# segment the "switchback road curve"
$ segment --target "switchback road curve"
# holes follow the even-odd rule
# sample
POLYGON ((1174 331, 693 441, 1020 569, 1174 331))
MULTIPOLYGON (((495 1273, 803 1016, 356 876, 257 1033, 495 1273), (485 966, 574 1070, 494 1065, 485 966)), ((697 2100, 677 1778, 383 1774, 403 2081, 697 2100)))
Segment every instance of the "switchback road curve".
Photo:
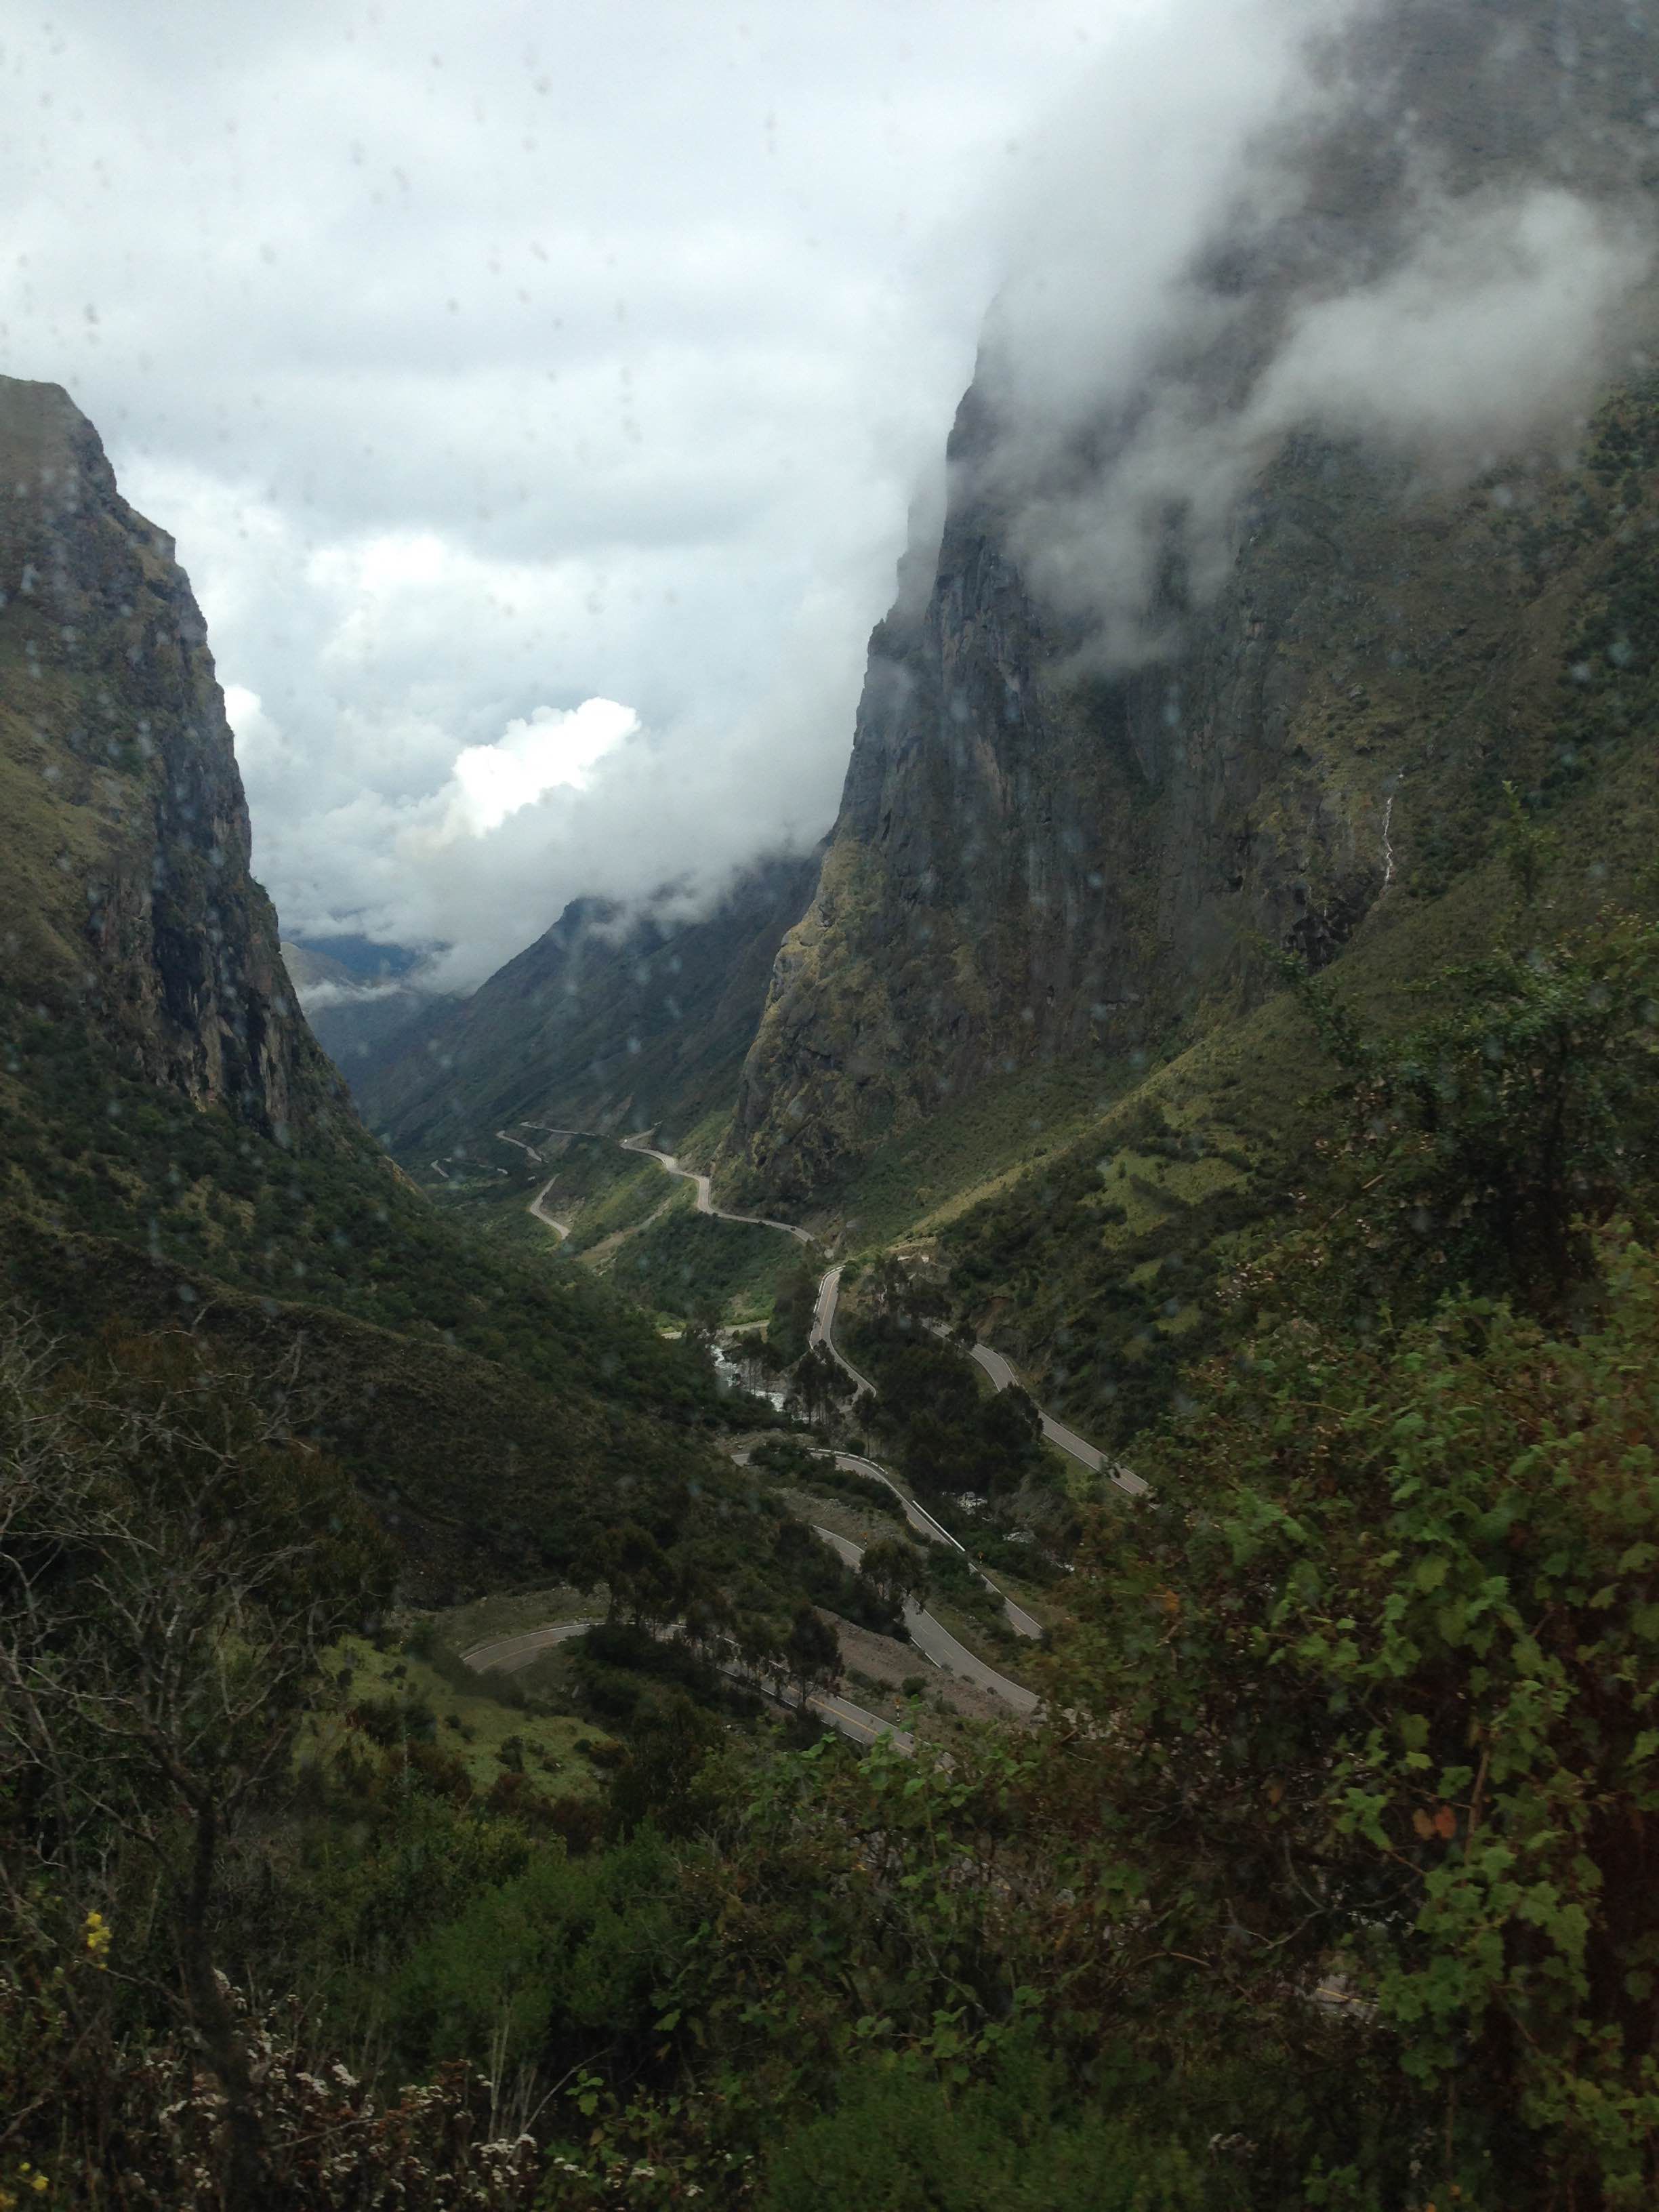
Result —
MULTIPOLYGON (((521 1671, 544 1650, 574 1638, 600 1625, 597 1619, 583 1619, 550 1626, 477 1644, 462 1655, 464 1663, 475 1673, 521 1671)), ((913 1735, 834 1692, 811 1692, 805 1698, 806 1707, 842 1735, 866 1748, 886 1737, 896 1750, 908 1756, 915 1753, 913 1735)), ((714 1662, 718 1671, 788 1709, 799 1705, 799 1697, 787 1694, 787 1686, 763 1683, 748 1668, 714 1662)))

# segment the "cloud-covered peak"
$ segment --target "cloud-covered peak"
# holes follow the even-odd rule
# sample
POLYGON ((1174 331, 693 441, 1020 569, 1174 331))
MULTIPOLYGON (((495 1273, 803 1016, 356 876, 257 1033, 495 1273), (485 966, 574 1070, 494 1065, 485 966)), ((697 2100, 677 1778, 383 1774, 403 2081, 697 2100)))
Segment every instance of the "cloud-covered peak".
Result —
POLYGON ((584 891, 623 897, 689 872, 716 881, 754 852, 820 834, 835 811, 869 628, 884 609, 917 477, 937 460, 990 286, 989 252, 973 210, 1114 10, 1060 0, 851 0, 828 10, 779 0, 635 0, 556 14, 412 0, 380 9, 292 0, 255 11, 70 0, 5 39, 11 135, 1 155, 0 368, 64 383, 100 427, 128 497, 178 537, 231 698, 254 824, 255 857, 290 933, 388 932, 398 942, 447 942, 455 975, 475 981, 584 891), (559 730, 585 744, 599 701, 628 702, 640 726, 600 752, 561 754, 559 730))

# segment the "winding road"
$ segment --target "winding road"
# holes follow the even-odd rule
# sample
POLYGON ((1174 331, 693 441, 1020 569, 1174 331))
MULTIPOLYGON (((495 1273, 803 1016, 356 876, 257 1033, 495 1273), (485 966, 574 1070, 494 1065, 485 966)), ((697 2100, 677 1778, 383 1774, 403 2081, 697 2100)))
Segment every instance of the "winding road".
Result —
MULTIPOLYGON (((1141 1497, 1150 1493, 1150 1486, 1142 1478, 1118 1462, 1109 1462, 1106 1455, 1039 1407, 1042 1433, 1048 1441, 1092 1472, 1106 1472, 1112 1483, 1128 1496, 1141 1497)), ((842 1265, 829 1268, 820 1283, 809 1343, 823 1346, 859 1389, 873 1390, 874 1385, 838 1350, 833 1334, 840 1291, 842 1265)), ((983 1342, 975 1342, 969 1354, 1000 1392, 1018 1384, 1018 1377, 1006 1357, 983 1342)), ((942 1322, 931 1325, 938 1335, 949 1335, 942 1322)))
MULTIPOLYGON (((656 1150, 645 1144, 641 1136, 619 1140, 622 1148, 655 1159, 670 1176, 691 1182, 696 1188, 696 1211, 711 1218, 742 1224, 763 1226, 785 1234, 811 1246, 820 1241, 800 1226, 765 1217, 746 1216, 725 1211, 713 1204, 711 1176, 680 1166, 677 1157, 656 1150)), ((584 1134, 591 1133, 553 1132, 556 1134, 584 1134)))
POLYGON ((526 1209, 532 1217, 553 1231, 562 1243, 572 1233, 571 1225, 559 1221, 545 1210, 545 1199, 559 1178, 556 1175, 539 1188, 531 1200, 526 1209))
MULTIPOLYGON (((907 1598, 903 1605, 903 1617, 912 1644, 938 1667, 1000 1698, 1024 1716, 1036 1712, 1039 1701, 1035 1693, 981 1661, 933 1616, 907 1598)), ((820 1525, 814 1532, 855 1571, 864 1557, 864 1547, 820 1525)))
MULTIPOLYGON (((1112 1484, 1128 1495, 1139 1498, 1150 1494, 1150 1487, 1146 1480, 1118 1462, 1109 1462, 1103 1453, 1039 1408, 1042 1431, 1047 1440, 1093 1472, 1105 1472, 1112 1484)), ((1006 1357, 983 1343, 975 1343, 969 1355, 988 1376, 998 1392, 1017 1385, 1018 1378, 1006 1357)))
MULTIPOLYGON (((601 1625, 597 1619, 584 1619, 550 1626, 475 1645, 462 1655, 464 1663, 475 1673, 519 1673, 543 1652, 601 1625)), ((866 1748, 887 1737, 895 1750, 907 1756, 915 1753, 914 1736, 836 1693, 813 1691, 806 1695, 806 1706, 837 1732, 866 1748)), ((799 1695, 788 1695, 787 1686, 762 1683, 749 1668, 715 1662, 718 1671, 789 1710, 799 1705, 799 1695)))
MULTIPOLYGON (((711 1176, 680 1166, 678 1158, 647 1146, 642 1134, 617 1140, 622 1148, 654 1159, 668 1174, 694 1184, 696 1211, 711 1218, 740 1224, 768 1227, 812 1247, 822 1241, 801 1226, 768 1217, 748 1216, 721 1210, 713 1201, 711 1176)), ((1148 1495, 1150 1486, 1139 1477, 1039 1408, 1043 1434, 1055 1446, 1093 1472, 1105 1471, 1112 1483, 1129 1496, 1148 1495)), ((848 1359, 835 1341, 834 1329, 844 1263, 837 1262, 827 1269, 819 1284, 808 1345, 823 1346, 859 1389, 874 1393, 875 1384, 848 1359)), ((982 1342, 974 1345, 970 1354, 1000 1392, 1018 1382, 1014 1369, 1005 1356, 982 1342)), ((540 1208, 550 1183, 532 1201, 530 1210, 562 1236, 569 1232, 540 1208)), ((545 1133, 551 1137, 598 1139, 602 1133, 550 1128, 545 1133)), ((499 1130, 496 1135, 540 1161, 541 1152, 499 1130)), ((947 1542, 957 1543, 936 1522, 930 1522, 931 1533, 947 1542)), ((872 1470, 903 1497, 883 1470, 872 1470)))
MULTIPOLYGON (((927 1540, 947 1546, 967 1558, 966 1547, 876 1462, 854 1455, 839 1453, 833 1454, 837 1465, 878 1481, 891 1492, 902 1508, 908 1524, 927 1540)), ((982 1585, 1002 1601, 1006 1618, 1015 1632, 1029 1639, 1039 1639, 1044 1632, 1042 1624, 1006 1595, 983 1570, 974 1568, 982 1585)))
MULTIPOLYGON (((697 1212, 714 1218, 769 1228, 812 1247, 822 1241, 799 1225, 775 1219, 729 1212, 714 1205, 710 1175, 683 1167, 677 1158, 645 1143, 646 1133, 616 1140, 623 1149, 654 1159, 668 1175, 693 1183, 697 1212)), ((874 1393, 875 1384, 849 1361, 836 1343, 835 1328, 844 1262, 828 1267, 819 1282, 808 1346, 823 1346, 860 1390, 874 1393)), ((1126 1495, 1140 1498, 1149 1492, 1145 1480, 1038 1408, 1043 1433, 1047 1439, 1092 1472, 1105 1472, 1112 1484, 1126 1495)), ((965 1554, 965 1547, 875 1462, 837 1453, 837 1462, 879 1480, 898 1500, 908 1524, 929 1541, 943 1543, 965 1554)), ((976 1342, 970 1355, 1000 1392, 1018 1382, 1011 1363, 990 1346, 976 1342)), ((981 1582, 1003 1601, 1008 1623, 1020 1636, 1034 1639, 1043 1634, 1042 1624, 1004 1594, 983 1571, 978 1570, 981 1582)), ((532 1198, 528 1210, 562 1239, 570 1231, 544 1210, 551 1181, 532 1198)), ((544 1133, 551 1138, 603 1140, 603 1132, 549 1128, 544 1133)), ((496 1134, 541 1164, 541 1152, 502 1131, 496 1134)))

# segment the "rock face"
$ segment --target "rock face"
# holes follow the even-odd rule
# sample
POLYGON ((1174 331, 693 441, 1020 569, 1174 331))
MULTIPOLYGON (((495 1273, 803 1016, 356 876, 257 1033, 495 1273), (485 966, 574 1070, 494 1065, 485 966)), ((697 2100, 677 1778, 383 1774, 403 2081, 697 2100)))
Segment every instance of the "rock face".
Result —
POLYGON ((1576 457, 1577 429, 1533 426, 1502 455, 1425 471, 1401 446, 1290 419, 1258 439, 1215 543, 1205 543, 1197 494, 1170 502, 1131 649, 1105 648, 1088 615, 1094 578, 1073 546, 1063 592, 1032 514, 1084 495, 1109 532, 1159 408, 1221 454, 1237 452, 1297 317, 1346 287, 1382 284, 1420 248, 1426 200, 1469 222, 1552 192, 1622 219, 1651 208, 1659 33, 1646 13, 1559 0, 1496 8, 1414 0, 1365 20, 1359 48, 1329 60, 1370 88, 1275 155, 1274 188, 1211 241, 1188 283, 1196 308, 1138 392, 1066 430, 1031 477, 1009 454, 1030 427, 991 347, 951 440, 952 496, 929 589, 876 629, 841 811, 812 907, 782 948, 723 1162, 729 1185, 776 1202, 811 1202, 884 1139, 995 1075, 1047 1057, 1094 1051, 1107 1061, 1180 1037, 1278 988, 1275 951, 1328 961, 1385 896, 1430 896, 1485 848, 1507 777, 1544 778, 1577 712, 1560 694, 1559 650, 1576 619, 1566 572, 1595 540, 1617 541, 1630 429, 1613 409, 1576 457))
POLYGON ((5 866, 0 876, 0 983, 19 1005, 100 1034, 131 1070, 204 1106, 219 1105, 266 1134, 334 1139, 349 1127, 341 1087, 300 1017, 280 957, 275 913, 250 872, 250 831, 244 795, 203 621, 169 540, 123 501, 95 431, 58 386, 0 379, 0 809, 5 816, 5 866))
POLYGON ((398 1152, 420 1157, 475 1142, 507 1121, 526 1119, 575 1127, 657 1127, 674 1139, 712 1111, 729 1107, 744 1054, 754 1036, 780 943, 811 899, 822 850, 765 860, 741 874, 711 911, 695 920, 677 919, 672 898, 633 915, 594 898, 574 901, 545 934, 495 975, 468 1000, 444 1008, 395 1043, 388 1056, 351 1071, 363 1113, 398 1152))

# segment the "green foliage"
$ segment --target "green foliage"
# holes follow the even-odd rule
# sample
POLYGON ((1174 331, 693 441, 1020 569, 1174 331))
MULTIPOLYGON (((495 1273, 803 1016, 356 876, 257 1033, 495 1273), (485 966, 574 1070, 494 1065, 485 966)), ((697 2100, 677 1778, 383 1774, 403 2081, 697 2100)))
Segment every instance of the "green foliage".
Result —
POLYGON ((555 1849, 540 1852, 522 1874, 478 1898, 454 1920, 418 1939, 388 1996, 391 2031, 412 2063, 481 2051, 501 2035, 510 2062, 532 2061, 554 2078, 608 2042, 625 2069, 649 2054, 659 2011, 653 1992, 671 1977, 690 1926, 673 1858, 659 1838, 645 1830, 597 1856, 571 1860, 555 1849))
POLYGON ((1535 1304, 1559 1303, 1586 1267, 1589 1227, 1628 1200, 1634 1176, 1655 1135, 1654 1076, 1659 1066, 1659 925, 1620 915, 1553 945, 1451 967, 1420 988, 1437 1008, 1419 1028, 1384 1038, 1364 1034, 1351 1013, 1319 982, 1299 978, 1299 993, 1343 1079, 1337 1093, 1349 1119, 1345 1158, 1358 1217, 1346 1244, 1395 1276, 1436 1286, 1449 1278, 1485 1289, 1512 1290, 1535 1304))
POLYGON ((1540 891, 1559 853, 1559 839, 1529 816, 1512 782, 1504 784, 1504 815, 1499 835, 1500 856, 1513 888, 1517 905, 1524 912, 1536 906, 1540 891))
POLYGON ((841 1664, 839 1644, 834 1629, 811 1608, 803 1607, 796 1612, 783 1648, 783 1657, 790 1677, 796 1684, 803 1700, 811 1690, 832 1686, 840 1678, 841 1664))
POLYGON ((1046 1474, 1037 1411, 1023 1390, 983 1395, 974 1365, 959 1350, 928 1332, 907 1316, 862 1318, 851 1333, 852 1356, 878 1386, 870 1424, 893 1447, 900 1472, 911 1485, 931 1496, 972 1492, 995 1500, 1046 1474))
POLYGON ((768 1328, 768 1341, 784 1365, 793 1366, 806 1352, 816 1307, 819 1273, 808 1264, 798 1261, 777 1279, 772 1316, 768 1328))
POLYGON ((1111 1725, 1073 1744, 1077 1806, 1110 1808, 1089 1851, 1104 1902, 1115 1892, 1199 1978, 1167 2004, 1231 2003, 1294 2042, 1292 2012, 1334 1974, 1376 2082, 1431 2145, 1435 2182, 1481 2207, 1649 2203, 1659 2181, 1652 2017, 1659 1922, 1649 1861, 1659 1785, 1654 1644, 1659 1634, 1659 1270, 1648 1253, 1615 1236, 1604 1242, 1603 1316, 1581 1336, 1564 1336, 1468 1297, 1370 1349, 1302 1321, 1224 1376, 1152 1473, 1167 1502, 1138 1517, 1139 1543, 1103 1533, 1066 1694, 1111 1725))
POLYGON ((1215 2202, 1201 2172, 1181 2146, 1151 2143, 1133 2120, 1091 2112, 1079 2120, 1057 2104, 1054 2083, 1027 2049, 1006 2054, 993 2077, 955 2092, 931 2067, 915 2063, 867 2061, 845 2076, 836 2111, 791 2133, 768 2160, 764 2212, 1197 2212, 1215 2202))
POLYGON ((866 1547, 858 1570, 860 1579, 868 1584, 878 1600, 896 1609, 906 1598, 920 1601, 925 1596, 928 1578, 928 1563, 916 1546, 900 1538, 876 1541, 866 1547))
POLYGON ((1024 1364, 1044 1373, 1044 1404, 1069 1406, 1081 1431, 1098 1443, 1123 1443, 1166 1411, 1184 1370, 1213 1341, 1218 1319, 1212 1293, 1237 1234, 1270 1212, 1249 1158, 1172 1120, 1161 1104, 1144 1098, 1117 1109, 1108 1135, 1098 1130, 981 1206, 945 1233, 953 1301, 971 1314, 989 1305, 999 1314, 999 1342, 1012 1329, 1029 1349, 1024 1364))
POLYGON ((677 1206, 629 1238, 617 1252, 611 1273, 617 1289, 648 1310, 685 1317, 765 1312, 777 1285, 793 1267, 794 1241, 769 1228, 703 1215, 686 1202, 677 1206))

